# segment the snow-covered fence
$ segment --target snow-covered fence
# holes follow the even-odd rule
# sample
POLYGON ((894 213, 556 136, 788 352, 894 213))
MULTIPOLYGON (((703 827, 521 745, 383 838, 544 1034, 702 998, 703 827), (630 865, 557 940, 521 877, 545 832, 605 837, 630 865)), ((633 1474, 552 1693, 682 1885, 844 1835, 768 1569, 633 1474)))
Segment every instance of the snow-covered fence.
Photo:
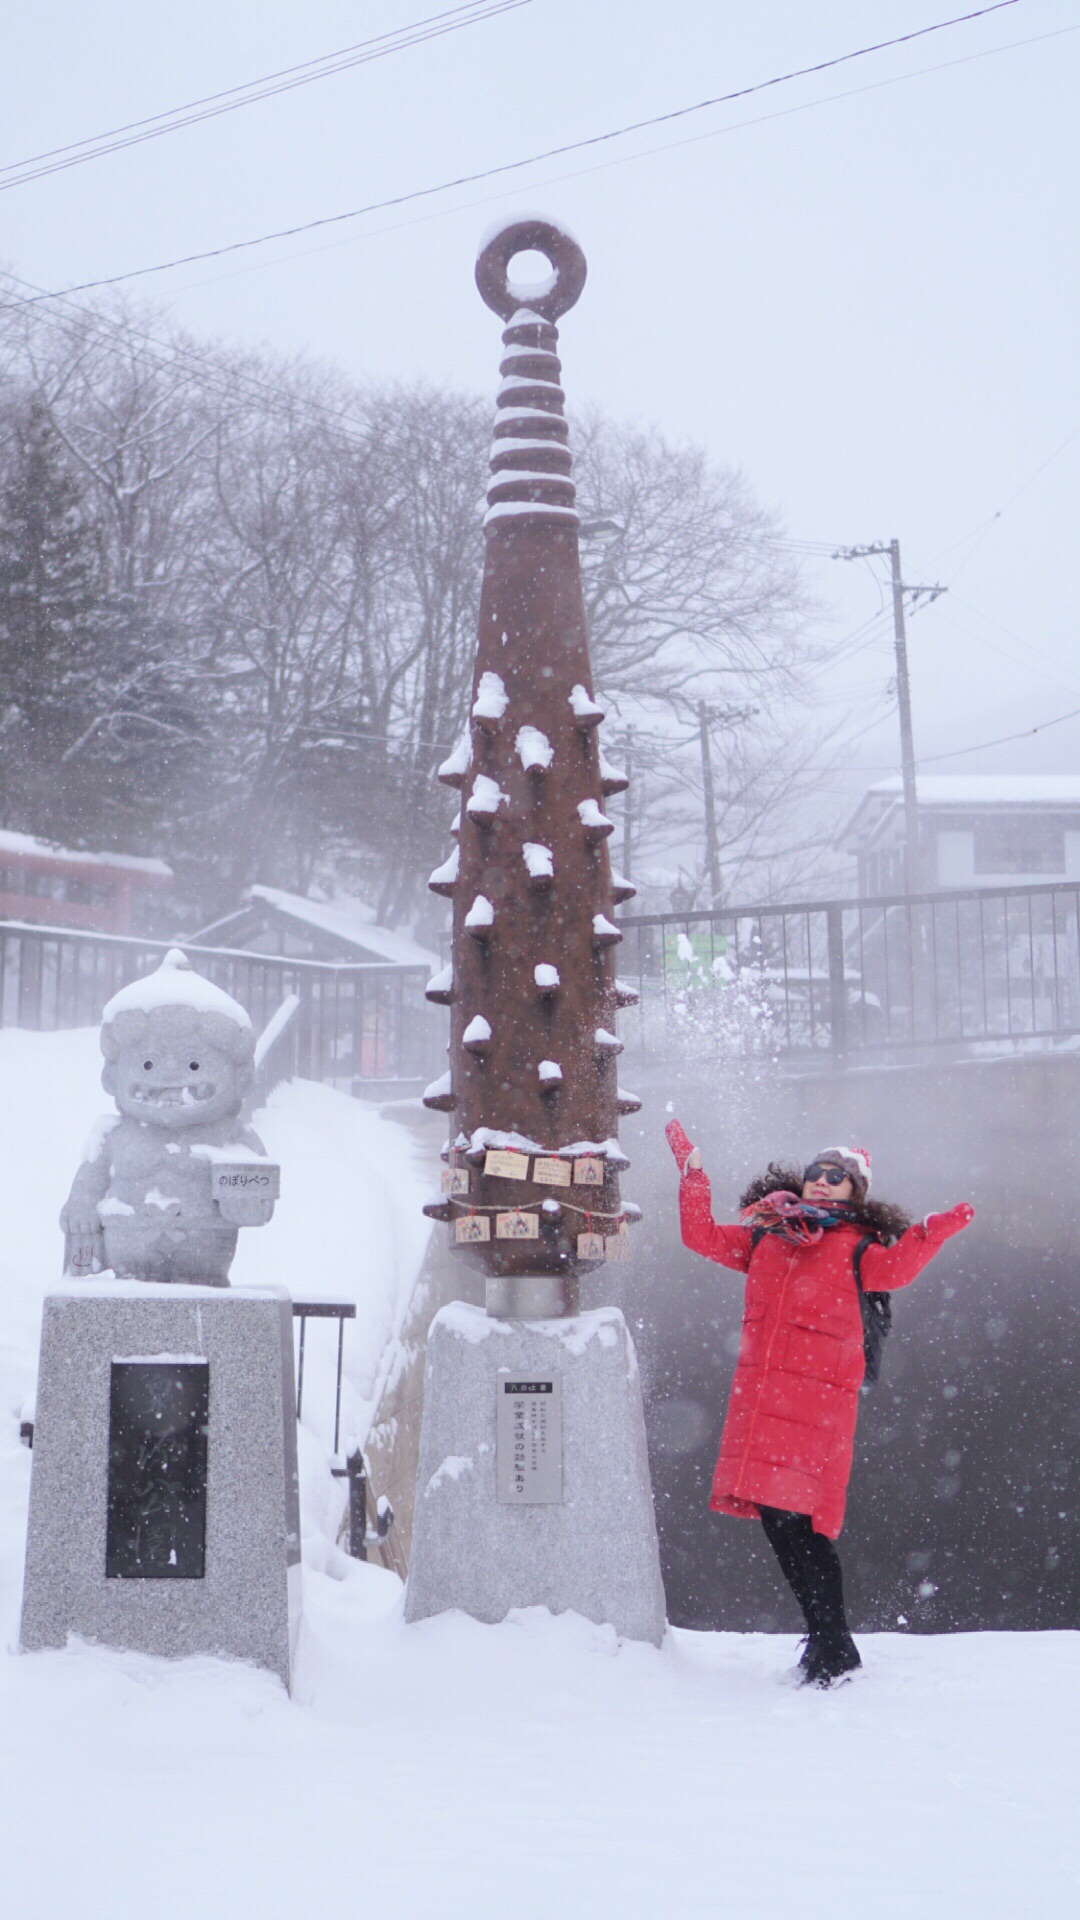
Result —
POLYGON ((904 1057, 923 1049, 1026 1049, 1064 1043, 1080 1035, 1080 882, 974 889, 867 900, 839 900, 676 914, 623 916, 618 972, 639 993, 638 1011, 624 1015, 622 1036, 630 1048, 649 1054, 680 1047, 823 1060, 842 1066, 853 1059, 904 1057))
POLYGON ((437 1070, 439 1041, 436 1018, 423 995, 429 972, 422 966, 306 961, 182 943, 145 940, 0 921, 0 1025, 60 1030, 99 1023, 105 1003, 122 985, 157 966, 169 945, 182 944, 200 971, 247 1007, 256 1028, 277 1042, 267 1053, 266 1070, 276 1081, 293 1075, 324 1082, 352 1094, 374 1097, 417 1091, 437 1070), (273 1029, 291 995, 299 1002, 278 1034, 273 1029))

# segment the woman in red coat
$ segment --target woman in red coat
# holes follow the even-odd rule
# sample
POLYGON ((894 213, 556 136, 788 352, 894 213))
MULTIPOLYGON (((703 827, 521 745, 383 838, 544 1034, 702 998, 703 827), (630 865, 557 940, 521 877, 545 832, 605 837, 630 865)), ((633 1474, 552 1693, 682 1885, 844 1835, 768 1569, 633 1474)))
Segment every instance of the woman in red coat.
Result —
POLYGON ((863 1149, 833 1148, 819 1154, 803 1173, 773 1165, 742 1195, 740 1225, 717 1225, 712 1218, 710 1187, 698 1152, 676 1121, 666 1130, 680 1169, 680 1212, 683 1243, 703 1256, 747 1275, 741 1342, 710 1500, 712 1509, 740 1517, 758 1516, 807 1622, 808 1640, 800 1665, 807 1681, 824 1687, 862 1664, 844 1613, 840 1560, 834 1543, 841 1530, 865 1360, 860 1288, 868 1293, 896 1289, 912 1282, 948 1239, 971 1222, 974 1210, 965 1203, 912 1227, 900 1209, 869 1200, 870 1159, 863 1149))

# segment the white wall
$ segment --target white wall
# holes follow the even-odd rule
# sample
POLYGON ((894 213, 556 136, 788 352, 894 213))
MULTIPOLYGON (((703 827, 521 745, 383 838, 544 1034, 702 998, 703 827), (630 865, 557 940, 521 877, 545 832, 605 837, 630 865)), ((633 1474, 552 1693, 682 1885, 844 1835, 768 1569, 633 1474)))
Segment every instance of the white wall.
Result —
POLYGON ((937 830, 936 835, 936 881, 938 886, 945 889, 974 885, 974 833, 970 830, 937 830))

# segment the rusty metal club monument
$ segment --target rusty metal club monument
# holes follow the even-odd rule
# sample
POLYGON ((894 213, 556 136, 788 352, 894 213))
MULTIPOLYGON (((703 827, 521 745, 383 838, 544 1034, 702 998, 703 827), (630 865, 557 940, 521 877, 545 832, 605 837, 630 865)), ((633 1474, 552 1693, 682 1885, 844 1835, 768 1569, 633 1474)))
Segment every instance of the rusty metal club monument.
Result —
POLYGON ((636 1357, 622 1313, 612 1307, 580 1312, 579 1275, 628 1254, 628 1228, 638 1210, 621 1199, 618 1118, 641 1104, 617 1086, 616 1010, 636 997, 615 978, 613 909, 635 890, 610 870, 605 799, 628 785, 599 749, 602 712, 593 695, 556 321, 577 302, 587 276, 583 251, 561 227, 531 216, 502 225, 481 243, 476 286, 505 326, 485 525, 486 551, 469 732, 438 774, 462 794, 457 847, 429 884, 453 902, 452 964, 428 986, 429 998, 451 1008, 450 1071, 426 1091, 425 1104, 452 1115, 443 1196, 426 1210, 446 1225, 454 1251, 485 1275, 486 1310, 455 1301, 435 1317, 429 1339, 407 1619, 457 1608, 496 1622, 513 1607, 541 1605, 613 1624, 622 1635, 660 1643, 665 1616, 636 1357), (541 287, 516 288, 509 273, 516 254, 539 250, 552 269, 541 287))

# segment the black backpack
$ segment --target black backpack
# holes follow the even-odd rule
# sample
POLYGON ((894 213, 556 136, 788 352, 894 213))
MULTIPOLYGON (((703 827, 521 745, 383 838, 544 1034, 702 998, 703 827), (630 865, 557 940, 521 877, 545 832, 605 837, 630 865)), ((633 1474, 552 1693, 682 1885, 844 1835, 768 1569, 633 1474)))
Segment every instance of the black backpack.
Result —
MULTIPOLYGON (((891 1331, 892 1319, 891 1293, 882 1291, 863 1291, 861 1279, 861 1264, 866 1248, 875 1242, 873 1235, 865 1235, 853 1250, 853 1272, 858 1293, 863 1330, 864 1372, 863 1387, 875 1385, 879 1379, 885 1341, 891 1331)), ((751 1238, 751 1252, 755 1249, 768 1229, 759 1226, 753 1230, 751 1238)))
POLYGON ((876 1384, 879 1378, 885 1342, 891 1330, 892 1322, 892 1307, 891 1294, 886 1291, 863 1291, 861 1279, 861 1263, 866 1248, 875 1242, 873 1236, 865 1235, 853 1250, 853 1266, 862 1320, 865 1370, 863 1385, 868 1386, 876 1384))

